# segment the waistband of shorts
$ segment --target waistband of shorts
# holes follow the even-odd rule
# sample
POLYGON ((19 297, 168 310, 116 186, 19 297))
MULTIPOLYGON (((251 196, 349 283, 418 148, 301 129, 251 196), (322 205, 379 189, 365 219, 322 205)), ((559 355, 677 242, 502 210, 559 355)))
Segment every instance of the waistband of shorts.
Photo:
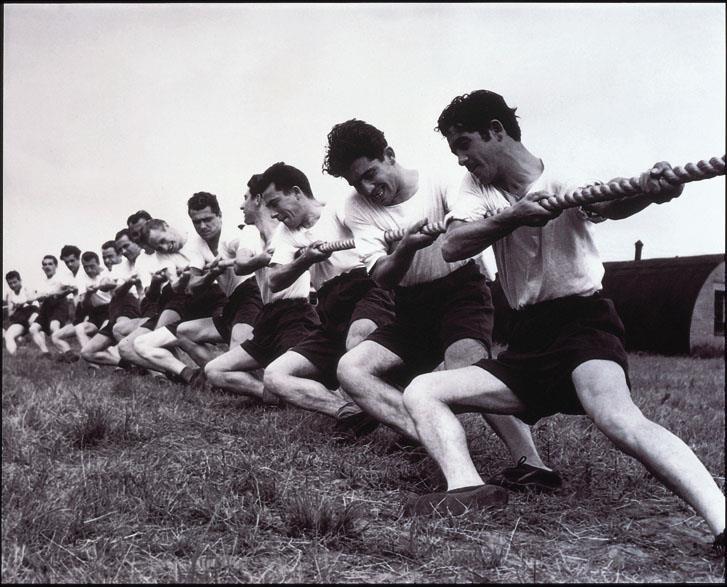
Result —
POLYGON ((367 271, 365 267, 358 267, 340 274, 330 279, 321 285, 321 286, 317 291, 319 297, 327 295, 328 291, 336 285, 349 280, 362 277, 370 279, 367 271))
POLYGON ((538 313, 555 311, 559 308, 587 302, 600 299, 606 299, 601 289, 593 294, 585 295, 571 295, 544 301, 524 306, 514 311, 515 317, 526 317, 538 313))
POLYGON ((287 298, 283 299, 277 300, 268 303, 263 306, 263 310, 268 309, 278 308, 288 306, 293 306, 304 305, 309 303, 308 298, 287 298))
POLYGON ((444 284, 455 283, 461 279, 467 278, 473 269, 482 276, 474 260, 470 259, 467 263, 448 274, 434 280, 420 283, 409 286, 396 286, 395 291, 400 294, 406 295, 410 293, 418 292, 427 289, 436 289, 444 284))

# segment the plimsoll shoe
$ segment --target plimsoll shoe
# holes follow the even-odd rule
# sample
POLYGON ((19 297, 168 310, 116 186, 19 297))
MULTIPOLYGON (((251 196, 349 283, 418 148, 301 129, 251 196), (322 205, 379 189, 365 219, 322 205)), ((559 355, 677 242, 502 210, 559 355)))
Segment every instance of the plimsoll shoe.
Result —
POLYGON ((443 515, 461 515, 469 510, 493 507, 503 508, 508 502, 508 491, 502 487, 496 485, 487 484, 483 485, 473 486, 442 492, 436 492, 428 494, 410 497, 404 504, 404 516, 419 516, 436 514, 443 515))
POLYGON ((530 465, 526 463, 526 457, 521 457, 518 462, 516 467, 506 468, 486 481, 489 484, 498 485, 514 491, 522 491, 549 492, 555 491, 562 487, 562 479, 560 475, 557 471, 552 471, 530 465))

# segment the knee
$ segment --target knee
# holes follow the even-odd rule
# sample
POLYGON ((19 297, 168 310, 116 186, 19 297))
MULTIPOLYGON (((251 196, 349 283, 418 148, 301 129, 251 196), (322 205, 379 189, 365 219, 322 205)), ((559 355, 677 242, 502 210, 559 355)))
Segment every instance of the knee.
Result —
POLYGON ((135 356, 133 346, 133 341, 126 338, 124 338, 118 342, 117 348, 122 359, 133 360, 135 356))
POLYGON ((209 381, 211 385, 216 386, 221 386, 222 380, 222 376, 225 370, 219 360, 213 359, 206 364, 203 369, 204 369, 205 378, 209 381))
POLYGON ((354 398, 364 392, 360 383, 361 379, 368 373, 365 360, 357 355, 357 353, 349 352, 340 358, 337 368, 337 377, 340 383, 349 395, 354 398))
POLYGON ((132 347, 134 352, 138 355, 144 358, 148 357, 151 351, 152 347, 147 339, 146 335, 142 335, 134 339, 132 343, 132 347))
POLYGON ((422 408, 425 403, 431 399, 431 385, 428 383, 426 374, 415 377, 404 390, 403 397, 403 403, 407 411, 414 417, 422 408))
POLYGON ((80 354, 83 359, 88 362, 91 362, 93 358, 93 352, 89 349, 88 345, 86 345, 81 349, 80 354))
POLYGON ((368 337, 378 327, 372 320, 358 320, 352 324, 349 329, 346 340, 346 349, 349 350, 354 348, 368 337))
POLYGON ((118 340, 122 339, 126 334, 123 322, 116 322, 112 328, 112 332, 115 339, 118 340))
POLYGON ((595 424, 607 437, 620 446, 632 446, 637 443, 640 435, 649 431, 653 423, 646 418, 636 405, 632 404, 629 406, 609 407, 590 415, 595 424))
POLYGON ((285 395, 285 389, 284 380, 285 374, 284 370, 273 362, 265 368, 263 375, 263 383, 264 387, 277 396, 285 395))
POLYGON ((183 338, 190 341, 195 341, 195 329, 191 326, 189 322, 183 322, 178 325, 176 332, 176 336, 179 338, 183 338))

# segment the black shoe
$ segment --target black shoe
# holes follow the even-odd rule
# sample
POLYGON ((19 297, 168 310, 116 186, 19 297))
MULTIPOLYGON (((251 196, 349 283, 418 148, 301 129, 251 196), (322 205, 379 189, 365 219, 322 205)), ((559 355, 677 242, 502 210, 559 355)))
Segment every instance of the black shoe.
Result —
POLYGON ((376 419, 361 410, 359 406, 353 402, 348 402, 337 411, 337 421, 335 427, 335 431, 339 433, 351 432, 357 438, 362 437, 374 431, 381 424, 376 419))
POLYGON ((508 493, 506 489, 496 485, 486 484, 452 491, 438 492, 411 497, 404 503, 404 514, 408 516, 416 516, 436 514, 443 515, 460 515, 472 509, 481 509, 487 507, 504 507, 508 501, 508 493))
POLYGON ((562 485, 562 480, 560 474, 555 471, 551 471, 530 465, 526 463, 526 457, 521 457, 516 467, 506 468, 496 475, 487 480, 488 484, 498 485, 516 491, 550 492, 558 490, 562 485))
POLYGON ((71 350, 67 350, 63 355, 65 362, 70 363, 76 362, 80 360, 80 355, 71 350))
POLYGON ((716 557, 725 558, 725 531, 723 530, 715 539, 712 545, 712 551, 716 557))

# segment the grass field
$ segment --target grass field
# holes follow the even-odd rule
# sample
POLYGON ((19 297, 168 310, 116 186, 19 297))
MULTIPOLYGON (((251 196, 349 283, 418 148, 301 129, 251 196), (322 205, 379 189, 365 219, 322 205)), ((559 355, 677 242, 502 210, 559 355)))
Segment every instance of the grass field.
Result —
MULTIPOLYGON (((442 479, 433 461, 419 450, 399 446, 394 432, 381 428, 359 442, 333 438, 331 419, 290 408, 263 407, 243 398, 188 389, 110 370, 92 373, 81 363, 60 365, 44 360, 27 345, 13 358, 2 352, 2 582, 523 582, 724 582, 724 561, 710 554, 711 534, 695 513, 648 475, 642 467, 613 448, 585 417, 557 416, 541 422, 532 430, 543 459, 563 473, 567 485, 555 495, 511 494, 509 506, 502 511, 471 512, 463 516, 413 520, 401 517, 400 504, 409 491, 419 493, 442 487, 442 479)), ((724 489, 725 400, 723 359, 700 359, 631 355, 631 374, 635 400, 646 414, 686 440, 724 489)), ((476 414, 464 416, 475 461, 484 476, 511 465, 501 444, 476 414)))

